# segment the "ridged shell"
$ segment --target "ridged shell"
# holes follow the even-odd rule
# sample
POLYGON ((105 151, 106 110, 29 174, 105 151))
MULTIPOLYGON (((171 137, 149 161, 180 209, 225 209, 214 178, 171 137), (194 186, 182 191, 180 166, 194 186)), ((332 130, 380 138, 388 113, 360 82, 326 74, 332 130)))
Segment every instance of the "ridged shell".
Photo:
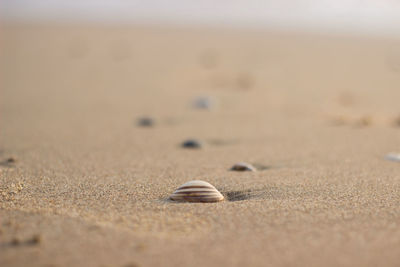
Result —
POLYGON ((250 164, 242 162, 239 162, 232 166, 231 170, 236 171, 256 171, 256 168, 254 167, 250 164))
POLYGON ((207 182, 199 180, 194 180, 186 183, 180 186, 170 197, 170 199, 175 201, 194 202, 218 202, 224 200, 223 196, 214 186, 207 182))

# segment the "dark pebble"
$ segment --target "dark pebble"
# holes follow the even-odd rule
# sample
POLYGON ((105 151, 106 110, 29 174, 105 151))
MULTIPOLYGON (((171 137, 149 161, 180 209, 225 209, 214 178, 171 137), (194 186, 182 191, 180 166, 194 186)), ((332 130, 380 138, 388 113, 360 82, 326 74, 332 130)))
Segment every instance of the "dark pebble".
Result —
POLYGON ((21 244, 21 240, 18 238, 16 237, 12 239, 10 243, 12 246, 17 246, 21 244))
POLYGON ((150 118, 144 117, 146 118, 140 118, 138 121, 138 125, 144 127, 150 127, 154 126, 154 120, 150 118))
POLYGON ((25 242, 29 245, 36 245, 40 243, 41 241, 41 236, 39 235, 35 235, 33 236, 25 242))
POLYGON ((186 148, 197 149, 198 149, 202 147, 202 143, 200 141, 194 140, 188 140, 182 143, 182 147, 186 148))
POLYGON ((194 107, 200 109, 210 109, 214 106, 214 102, 212 98, 206 97, 199 97, 194 100, 194 107))

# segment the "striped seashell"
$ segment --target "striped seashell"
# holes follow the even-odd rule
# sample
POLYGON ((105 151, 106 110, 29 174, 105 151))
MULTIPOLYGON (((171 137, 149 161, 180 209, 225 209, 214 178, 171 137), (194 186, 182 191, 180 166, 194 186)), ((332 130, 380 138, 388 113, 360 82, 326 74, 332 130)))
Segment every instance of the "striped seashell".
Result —
POLYGON ((180 186, 169 198, 174 201, 193 202, 218 202, 224 200, 223 195, 212 185, 207 182, 199 180, 194 180, 186 183, 180 186))
POLYGON ((238 162, 240 163, 236 163, 231 169, 233 171, 256 171, 256 168, 254 167, 250 164, 242 162, 238 162))

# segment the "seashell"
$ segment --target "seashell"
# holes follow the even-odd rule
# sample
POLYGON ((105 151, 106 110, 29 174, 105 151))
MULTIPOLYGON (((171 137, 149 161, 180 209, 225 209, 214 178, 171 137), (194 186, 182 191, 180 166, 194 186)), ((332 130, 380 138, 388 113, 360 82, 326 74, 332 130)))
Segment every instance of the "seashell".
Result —
POLYGON ((250 164, 242 162, 238 162, 240 163, 236 163, 231 169, 233 171, 256 171, 256 168, 254 167, 250 164))
POLYGON ((386 155, 385 158, 387 160, 393 161, 400 162, 400 153, 390 153, 386 155))
POLYGON ((194 180, 186 183, 180 186, 169 198, 174 201, 193 202, 218 202, 224 200, 224 196, 212 185, 207 182, 199 180, 194 180))
POLYGON ((201 148, 203 146, 202 142, 192 139, 189 139, 182 143, 182 147, 186 148, 197 149, 201 148))

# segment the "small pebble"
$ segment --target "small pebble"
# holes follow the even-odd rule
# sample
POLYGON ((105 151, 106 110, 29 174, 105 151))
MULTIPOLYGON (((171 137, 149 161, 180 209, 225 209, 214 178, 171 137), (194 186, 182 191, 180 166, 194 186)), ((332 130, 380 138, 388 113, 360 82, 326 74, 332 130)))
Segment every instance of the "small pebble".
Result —
POLYGON ((191 139, 192 140, 188 140, 182 143, 182 147, 187 148, 195 149, 199 149, 204 145, 199 141, 195 140, 191 139))
POLYGON ((25 242, 29 245, 35 245, 40 243, 41 241, 41 236, 39 235, 35 235, 33 236, 25 242))
POLYGON ((400 162, 400 153, 390 153, 386 155, 385 158, 387 160, 393 161, 400 162))
POLYGON ((140 118, 138 121, 138 125, 144 127, 150 127, 154 126, 154 120, 150 118, 146 117, 142 117, 144 118, 140 118))
POLYGON ((233 171, 253 171, 253 173, 257 169, 250 164, 242 162, 240 162, 235 164, 234 164, 231 169, 233 171))
POLYGON ((215 105, 215 101, 209 97, 199 97, 194 100, 194 107, 200 109, 210 109, 214 107, 215 105))
POLYGON ((21 244, 21 240, 19 238, 15 237, 11 240, 10 244, 13 246, 17 246, 21 244))

